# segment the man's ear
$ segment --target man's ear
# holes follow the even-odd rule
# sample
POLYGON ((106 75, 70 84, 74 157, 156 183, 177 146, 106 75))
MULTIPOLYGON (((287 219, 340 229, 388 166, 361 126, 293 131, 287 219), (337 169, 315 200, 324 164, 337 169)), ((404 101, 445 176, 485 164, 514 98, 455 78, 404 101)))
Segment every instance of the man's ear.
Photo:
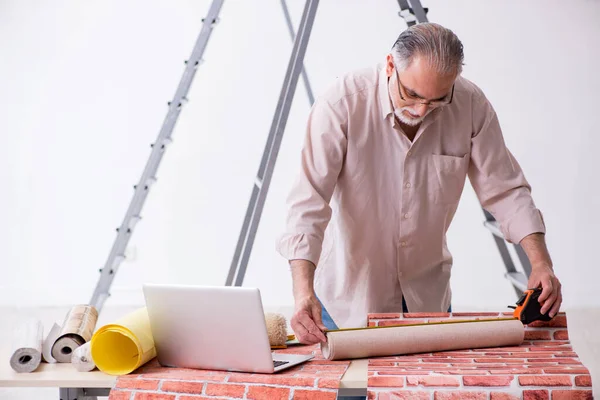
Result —
POLYGON ((391 53, 386 56, 386 73, 388 78, 391 77, 394 71, 395 66, 394 65, 394 61, 392 56, 391 53))

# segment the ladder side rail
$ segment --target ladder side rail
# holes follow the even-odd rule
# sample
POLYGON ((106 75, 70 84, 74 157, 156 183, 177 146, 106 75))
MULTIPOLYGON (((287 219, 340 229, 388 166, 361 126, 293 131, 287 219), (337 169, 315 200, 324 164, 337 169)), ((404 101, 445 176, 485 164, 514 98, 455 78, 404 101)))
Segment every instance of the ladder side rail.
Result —
MULTIPOLYGON (((248 238, 250 225, 255 213, 258 199, 264 177, 265 171, 270 149, 272 148, 274 140, 274 131, 270 130, 263 152, 258 173, 253 186, 240 232, 236 245, 225 285, 230 286, 233 282, 238 271, 240 263, 240 259, 246 245, 248 245, 248 238)), ((295 42, 295 34, 288 7, 285 0, 281 0, 281 3, 288 28, 292 41, 295 42)), ((310 105, 314 104, 314 97, 304 65, 301 72, 310 105)), ((275 114, 279 113, 281 109, 277 108, 275 114)))
POLYGON ((258 174, 259 186, 257 181, 253 190, 258 192, 255 204, 249 203, 246 216, 249 221, 248 232, 242 231, 238 240, 237 257, 234 256, 226 282, 228 286, 232 284, 238 287, 242 285, 266 198, 289 113, 299 77, 303 66, 303 61, 318 6, 318 0, 306 0, 301 22, 294 43, 283 84, 269 134, 269 138, 263 154, 263 161, 266 156, 266 163, 261 163, 258 174))
MULTIPOLYGON (((306 70, 305 66, 303 64, 301 72, 310 107, 314 104, 315 99, 306 70)), ((287 5, 286 0, 281 0, 282 7, 292 42, 295 40, 295 31, 292 23, 290 14, 287 5)))
POLYGON ((121 224, 117 230, 117 235, 104 266, 100 271, 101 275, 92 296, 90 303, 100 312, 105 302, 110 295, 110 288, 121 262, 125 259, 125 251, 131 237, 134 227, 141 218, 140 212, 144 204, 151 186, 156 180, 156 173, 162 159, 167 146, 171 141, 171 135, 174 128, 190 87, 195 76, 196 71, 201 61, 211 33, 218 18, 224 0, 213 0, 206 17, 202 20, 203 26, 199 34, 190 57, 186 62, 186 66, 173 98, 168 104, 169 108, 155 143, 151 144, 152 150, 139 181, 134 187, 134 194, 121 224))

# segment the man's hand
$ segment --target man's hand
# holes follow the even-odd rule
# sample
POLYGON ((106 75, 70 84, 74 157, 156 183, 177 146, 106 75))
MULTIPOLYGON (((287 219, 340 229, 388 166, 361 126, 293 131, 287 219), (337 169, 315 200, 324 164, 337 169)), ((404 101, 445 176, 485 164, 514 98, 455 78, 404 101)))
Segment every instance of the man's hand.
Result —
POLYGON ((305 344, 313 344, 321 342, 326 342, 326 338, 323 332, 326 328, 322 323, 321 314, 322 309, 318 300, 314 294, 309 294, 296 300, 296 305, 294 314, 291 320, 291 326, 299 342, 305 344))
POLYGON ((561 284, 550 266, 542 265, 537 266, 532 266, 532 271, 528 283, 528 288, 542 288, 542 292, 537 300, 542 304, 541 313, 544 314, 550 310, 549 316, 554 317, 559 311, 562 301, 561 284))
POLYGON ((323 325, 321 316, 322 308, 313 288, 314 273, 316 266, 310 261, 298 259, 290 261, 293 284, 293 290, 295 302, 295 312, 290 322, 293 330, 299 342, 306 344, 313 344, 327 341, 323 331, 327 328, 323 325))
POLYGON ((532 268, 528 283, 528 288, 533 289, 541 287, 542 292, 538 299, 542 306, 541 311, 543 315, 550 310, 549 316, 553 317, 559 312, 562 301, 561 284, 555 275, 552 267, 552 263, 546 245, 544 235, 540 233, 535 233, 525 237, 520 243, 529 258, 532 268))

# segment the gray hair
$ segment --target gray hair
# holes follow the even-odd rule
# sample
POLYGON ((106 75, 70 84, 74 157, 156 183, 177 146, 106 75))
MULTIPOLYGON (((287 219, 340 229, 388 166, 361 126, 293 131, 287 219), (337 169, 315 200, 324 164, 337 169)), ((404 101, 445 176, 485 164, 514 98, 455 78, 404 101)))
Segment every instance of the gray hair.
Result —
POLYGON ((392 48, 392 55, 397 68, 404 70, 410 65, 416 55, 423 57, 427 60, 429 65, 441 74, 455 74, 459 75, 462 71, 464 57, 463 50, 463 45, 456 35, 449 29, 437 24, 428 22, 413 25, 401 33, 392 48))

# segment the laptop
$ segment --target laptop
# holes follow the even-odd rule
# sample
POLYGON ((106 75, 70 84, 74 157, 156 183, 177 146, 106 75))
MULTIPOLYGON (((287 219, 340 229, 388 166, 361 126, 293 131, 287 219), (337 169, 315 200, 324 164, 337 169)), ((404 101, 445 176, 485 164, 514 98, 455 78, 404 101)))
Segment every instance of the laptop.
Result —
POLYGON ((271 351, 260 292, 258 288, 221 286, 201 286, 146 283, 142 286, 158 361, 162 366, 169 367, 262 373, 274 373, 300 364, 313 358, 313 354, 287 354, 275 353, 271 351))

